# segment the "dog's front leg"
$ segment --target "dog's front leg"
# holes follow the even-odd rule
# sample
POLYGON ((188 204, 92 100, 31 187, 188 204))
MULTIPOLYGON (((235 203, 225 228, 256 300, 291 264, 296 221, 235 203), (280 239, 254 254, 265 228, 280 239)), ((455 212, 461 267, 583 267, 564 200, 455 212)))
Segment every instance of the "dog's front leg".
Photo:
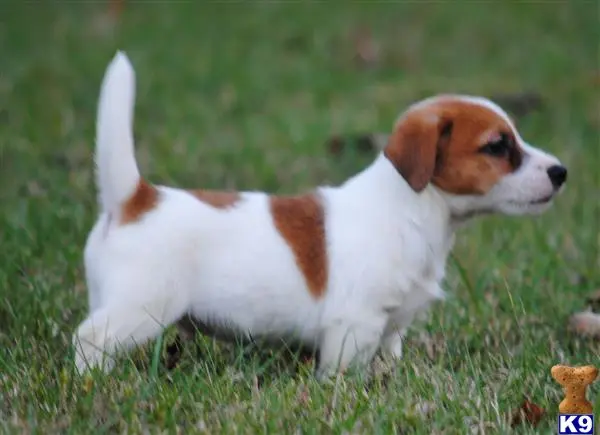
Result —
POLYGON ((379 347, 387 319, 385 315, 361 315, 361 321, 345 319, 339 321, 325 330, 322 337, 319 350, 319 364, 316 375, 319 380, 324 380, 338 371, 343 372, 351 367, 364 370, 368 367, 379 347))
POLYGON ((393 311, 384 330, 381 347, 382 347, 382 352, 384 357, 390 357, 393 359, 399 359, 402 357, 403 349, 403 341, 406 330, 412 320, 413 316, 409 316, 401 311, 393 311))
POLYGON ((393 359, 399 359, 402 357, 403 349, 403 341, 405 330, 399 330, 395 329, 385 333, 382 342, 383 357, 390 357, 393 359))

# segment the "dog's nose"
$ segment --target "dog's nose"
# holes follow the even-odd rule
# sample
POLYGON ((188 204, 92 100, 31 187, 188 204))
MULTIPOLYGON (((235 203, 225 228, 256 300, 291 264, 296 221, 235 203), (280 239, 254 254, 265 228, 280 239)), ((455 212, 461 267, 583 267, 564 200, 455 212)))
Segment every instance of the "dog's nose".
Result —
POLYGON ((548 175, 554 187, 557 188, 561 187, 567 179, 567 170, 565 166, 559 165, 554 165, 547 169, 548 175))

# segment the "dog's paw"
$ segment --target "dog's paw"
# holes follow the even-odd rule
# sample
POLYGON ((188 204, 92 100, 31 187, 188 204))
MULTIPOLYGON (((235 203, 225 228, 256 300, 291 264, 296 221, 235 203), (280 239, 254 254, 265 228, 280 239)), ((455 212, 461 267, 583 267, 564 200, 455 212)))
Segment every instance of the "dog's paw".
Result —
POLYGON ((74 364, 76 370, 79 375, 83 375, 94 369, 98 369, 103 372, 108 372, 112 370, 114 366, 114 360, 99 349, 89 343, 82 341, 76 336, 73 340, 73 345, 75 352, 74 364))

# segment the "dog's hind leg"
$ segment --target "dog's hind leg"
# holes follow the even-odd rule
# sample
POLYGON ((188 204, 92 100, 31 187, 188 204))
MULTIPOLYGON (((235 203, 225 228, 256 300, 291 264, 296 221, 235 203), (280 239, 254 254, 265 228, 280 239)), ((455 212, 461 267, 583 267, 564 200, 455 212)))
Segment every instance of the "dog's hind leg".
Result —
POLYGON ((180 319, 184 314, 186 307, 181 304, 179 306, 163 301, 159 301, 143 304, 135 304, 120 301, 114 304, 105 306, 93 312, 78 328, 73 339, 76 353, 75 358, 75 364, 79 373, 85 372, 88 368, 97 367, 107 372, 111 370, 114 364, 114 355, 119 350, 126 350, 134 346, 143 344, 159 335, 163 329, 180 319))

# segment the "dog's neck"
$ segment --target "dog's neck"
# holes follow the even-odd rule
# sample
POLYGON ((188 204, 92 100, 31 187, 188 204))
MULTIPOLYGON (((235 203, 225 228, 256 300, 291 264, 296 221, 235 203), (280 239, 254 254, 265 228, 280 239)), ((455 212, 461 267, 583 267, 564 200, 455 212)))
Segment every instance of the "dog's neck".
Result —
POLYGON ((491 207, 487 208, 478 207, 477 209, 472 206, 477 203, 477 197, 469 195, 455 195, 447 193, 438 189, 434 185, 430 188, 436 189, 445 202, 447 203, 450 210, 450 225, 453 229, 455 231, 465 226, 469 223, 476 217, 494 214, 494 211, 491 207))
POLYGON ((439 189, 430 184, 420 192, 415 192, 404 178, 396 169, 386 156, 381 152, 373 163, 360 174, 367 180, 373 181, 379 191, 399 201, 410 201, 419 205, 423 208, 429 208, 434 207, 446 217, 450 218, 450 209, 444 196, 439 189))
POLYGON ((475 217, 483 215, 492 214, 494 210, 480 209, 472 209, 473 197, 468 195, 460 196, 446 193, 431 183, 421 192, 415 192, 404 178, 398 172, 386 156, 381 153, 369 167, 359 175, 367 180, 372 180, 375 186, 374 191, 387 192, 388 199, 395 202, 417 204, 417 209, 421 210, 420 217, 425 222, 435 222, 445 228, 449 235, 467 224, 475 217))
MULTIPOLYGON (((426 275, 438 281, 443 280, 446 260, 454 244, 455 226, 447 200, 440 190, 431 185, 418 193, 413 190, 384 155, 380 154, 376 160, 366 169, 349 180, 341 186, 341 193, 352 206, 358 216, 364 215, 373 227, 373 237, 383 238, 388 243, 394 243, 394 239, 398 237, 402 239, 407 232, 419 234, 419 239, 427 247, 425 251, 429 259, 426 275)), ((404 246, 402 240, 398 240, 398 247, 404 246)))
POLYGON ((443 238, 451 238, 454 232, 454 223, 447 199, 435 186, 429 185, 422 191, 418 193, 412 189, 387 158, 381 153, 370 166, 344 183, 341 187, 351 191, 365 202, 365 206, 374 207, 381 211, 381 216, 398 222, 399 225, 404 225, 403 221, 409 220, 414 227, 430 228, 429 232, 436 234, 443 238))

